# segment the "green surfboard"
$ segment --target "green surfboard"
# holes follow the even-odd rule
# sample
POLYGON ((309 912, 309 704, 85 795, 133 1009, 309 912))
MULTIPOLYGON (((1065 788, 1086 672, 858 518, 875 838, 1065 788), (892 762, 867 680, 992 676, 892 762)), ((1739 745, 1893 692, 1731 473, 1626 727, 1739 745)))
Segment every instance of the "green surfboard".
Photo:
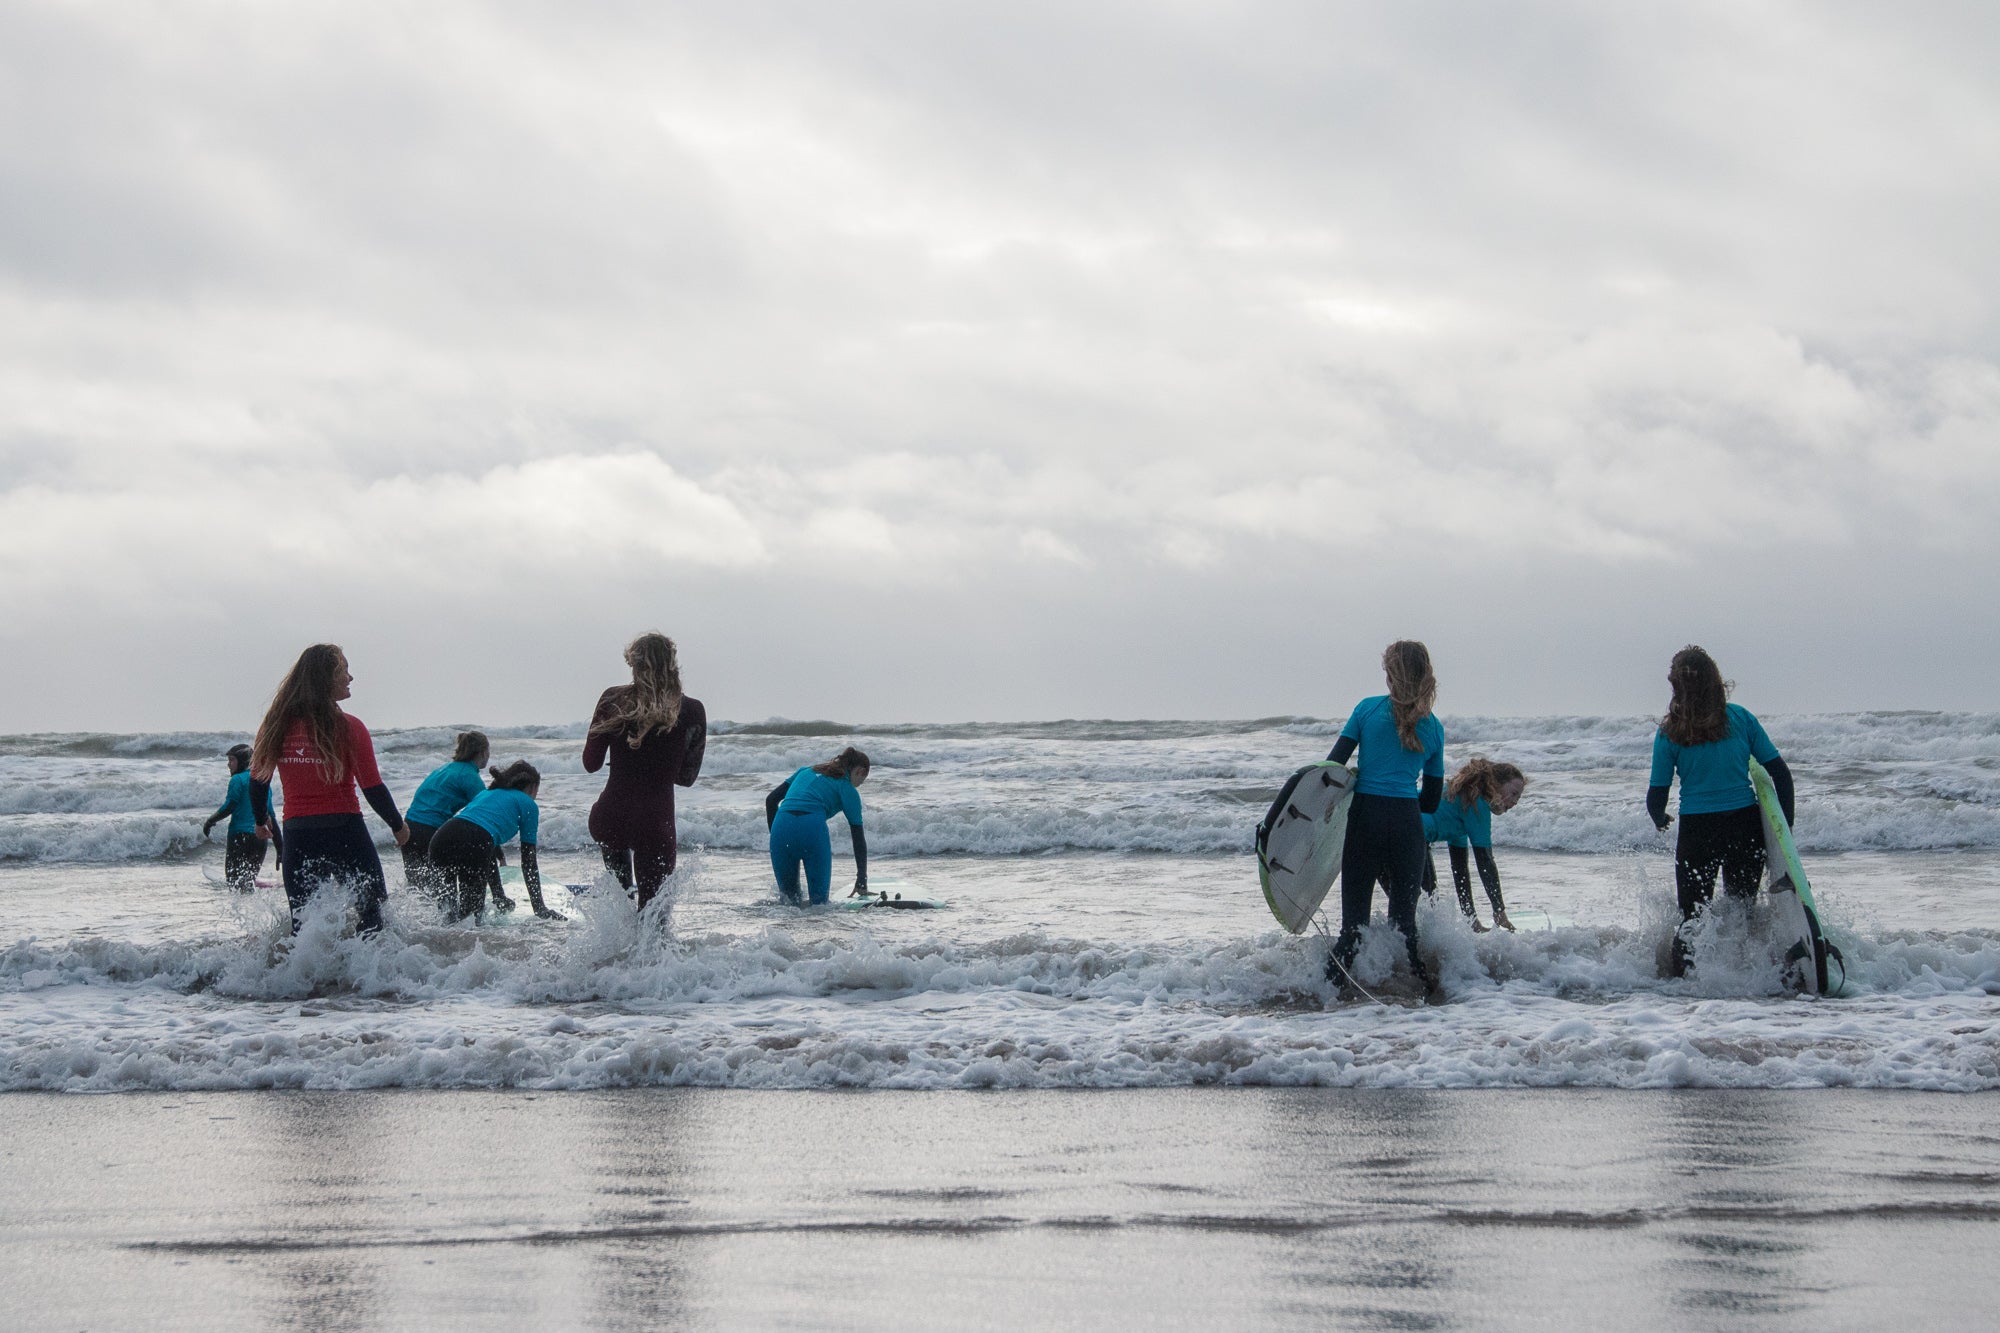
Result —
POLYGON ((1749 762, 1749 774, 1763 820, 1767 863, 1766 885, 1780 933, 1788 943, 1785 959, 1787 985, 1805 994, 1828 994, 1840 989, 1840 985, 1829 987, 1828 965, 1831 958, 1841 969, 1843 986, 1845 969, 1839 950, 1825 940, 1809 882, 1801 863, 1774 784, 1766 768, 1753 758, 1749 762))

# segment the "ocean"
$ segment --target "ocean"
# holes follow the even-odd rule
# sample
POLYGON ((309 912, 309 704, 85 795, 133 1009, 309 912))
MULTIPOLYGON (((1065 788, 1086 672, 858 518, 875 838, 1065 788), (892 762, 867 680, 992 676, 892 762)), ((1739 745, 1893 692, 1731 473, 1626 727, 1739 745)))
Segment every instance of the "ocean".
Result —
MULTIPOLYGON (((1527 1327, 1616 1316, 1627 1327, 1875 1326, 1919 1311, 1940 1327, 1973 1327, 1995 1290, 1981 1259, 2000 1213, 2000 1148, 1989 1100, 2000 1074, 2000 715, 1902 712, 1763 718, 1798 778, 1799 844, 1848 981, 1837 999, 1788 996, 1757 905, 1723 904, 1700 932, 1693 978, 1660 976, 1675 914, 1670 850, 1642 811, 1652 723, 1643 717, 1446 718, 1449 767, 1478 752, 1527 770, 1526 799, 1495 824, 1496 855, 1518 932, 1472 933, 1447 893, 1419 915, 1448 1004, 1338 1004, 1322 976, 1328 939, 1278 930, 1258 890, 1252 830, 1287 773, 1326 754, 1337 719, 917 725, 715 722, 700 784, 680 793, 681 870, 644 918, 604 880, 584 820, 602 779, 581 773, 582 725, 491 729, 495 759, 541 767, 545 876, 588 886, 573 921, 451 927, 406 890, 381 828, 392 891, 381 935, 356 939, 329 898, 291 939, 277 888, 242 897, 214 884, 222 847, 200 840, 236 733, 0 737, 0 1092, 121 1095, 0 1098, 0 1303, 12 1327, 314 1322, 324 1327, 505 1326, 1016 1326, 1030 1317, 1183 1326, 1527 1327), (871 879, 948 905, 934 912, 799 910, 777 903, 763 849, 762 794, 789 773, 850 743, 867 751, 871 879)), ((376 731, 384 775, 400 803, 449 752, 455 727, 376 731)), ((1356 973, 1393 997, 1406 987, 1379 900, 1356 973)), ((836 821, 835 895, 852 877, 836 821)))

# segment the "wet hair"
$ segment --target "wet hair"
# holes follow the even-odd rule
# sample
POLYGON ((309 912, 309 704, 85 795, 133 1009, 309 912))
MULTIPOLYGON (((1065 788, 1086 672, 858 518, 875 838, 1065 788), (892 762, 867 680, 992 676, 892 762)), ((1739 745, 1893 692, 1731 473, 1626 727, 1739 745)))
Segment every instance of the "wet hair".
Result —
POLYGON ((230 747, 225 753, 232 774, 243 771, 250 765, 252 754, 251 745, 239 743, 230 747))
POLYGON ((1417 725, 1433 711, 1437 688, 1428 651, 1423 642, 1412 640, 1397 640, 1385 650, 1382 661, 1400 744, 1407 751, 1422 751, 1423 745, 1417 734, 1417 725))
POLYGON ((855 770, 869 771, 872 766, 868 756, 863 752, 851 746, 844 749, 831 760, 812 766, 812 771, 832 778, 850 778, 855 770))
POLYGON ((475 766, 484 765, 490 756, 490 744, 486 734, 475 729, 458 734, 452 759, 454 763, 469 763, 475 766))
POLYGON ((1673 744, 1685 747, 1699 746, 1723 739, 1729 731, 1726 703, 1733 684, 1724 680, 1714 659, 1701 647, 1689 644, 1673 656, 1667 677, 1673 691, 1670 704, 1659 728, 1673 744))
POLYGON ((333 697, 334 683, 346 658, 340 646, 321 642, 305 649, 279 686, 256 733, 251 760, 252 773, 266 779, 276 771, 286 736, 293 723, 302 721, 322 774, 330 783, 338 783, 347 776, 345 736, 342 711, 333 697))
POLYGON ((496 767, 489 768, 491 779, 488 785, 489 789, 525 791, 530 788, 539 786, 540 775, 538 770, 526 760, 518 760, 504 768, 496 767))
POLYGON ((1504 762, 1496 763, 1483 756, 1474 755, 1451 779, 1446 788, 1447 795, 1464 809, 1470 809, 1482 798, 1490 804, 1499 797, 1503 788, 1510 782, 1527 782, 1525 775, 1515 764, 1504 762))
POLYGON ((636 750, 653 731, 671 729, 678 720, 683 700, 676 646, 670 638, 657 632, 648 632, 632 640, 623 654, 632 671, 631 685, 613 688, 611 705, 590 729, 595 734, 623 733, 628 745, 636 750))

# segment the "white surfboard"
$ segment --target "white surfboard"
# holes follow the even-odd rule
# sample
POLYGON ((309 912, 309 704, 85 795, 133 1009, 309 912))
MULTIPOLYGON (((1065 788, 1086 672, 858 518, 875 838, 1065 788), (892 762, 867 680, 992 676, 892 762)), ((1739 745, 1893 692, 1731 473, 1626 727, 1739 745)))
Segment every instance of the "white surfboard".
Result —
POLYGON ((1324 760, 1299 769, 1285 784, 1257 829, 1256 841, 1260 878, 1267 905, 1285 930, 1298 935, 1308 927, 1340 871, 1349 804, 1353 793, 1355 770, 1324 760))
MULTIPOLYGON (((525 879, 517 866, 505 866, 500 869, 501 881, 509 896, 518 906, 511 912, 496 911, 490 901, 482 909, 479 920, 486 925, 502 925, 517 921, 528 922, 538 921, 528 897, 525 879)), ((569 887, 544 877, 540 881, 545 906, 567 917, 576 916, 577 906, 569 887)))

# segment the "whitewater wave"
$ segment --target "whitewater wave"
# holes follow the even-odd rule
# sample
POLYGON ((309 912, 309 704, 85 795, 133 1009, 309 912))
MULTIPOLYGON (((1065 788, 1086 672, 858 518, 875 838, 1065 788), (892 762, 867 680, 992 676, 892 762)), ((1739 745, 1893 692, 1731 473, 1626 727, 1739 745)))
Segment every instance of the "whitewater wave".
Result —
MULTIPOLYGON (((746 936, 676 937, 609 894, 567 929, 480 933, 441 926, 399 900, 381 937, 344 935, 335 905, 318 911, 294 943, 270 910, 240 939, 144 945, 92 938, 19 942, 0 952, 0 1090, 463 1087, 561 1089, 683 1084, 722 1087, 1062 1088, 1244 1084, 1461 1087, 1888 1087, 1967 1091, 2000 1088, 2000 1027, 1990 1021, 2000 984, 2000 937, 1986 932, 1844 934, 1853 976, 1848 999, 1784 999, 1775 954, 1724 912, 1697 943, 1697 981, 1658 980, 1668 921, 1630 929, 1581 927, 1475 937, 1447 916, 1427 918, 1427 936, 1451 1004, 1328 1006, 1323 942, 1270 935, 1207 943, 1118 946, 1037 931, 976 943, 870 932, 818 938, 774 907, 771 924, 746 936)), ((1400 938, 1381 925, 1368 931, 1355 971, 1364 984, 1398 995, 1400 938)))
MULTIPOLYGON (((824 759, 847 740, 868 748, 876 765, 867 796, 871 837, 890 854, 997 856, 1077 851, 1225 855, 1247 852, 1263 808, 1292 769, 1324 754, 1335 721, 1282 716, 1240 722, 1094 721, 872 726, 782 720, 713 724, 701 783, 678 794, 683 844, 752 852, 764 848, 762 793, 798 767, 824 759)), ((1789 756, 1800 789, 1797 838, 1806 853, 2000 848, 2000 714, 1881 713, 1768 718, 1769 729, 1789 756)), ((222 792, 221 750, 237 737, 221 733, 0 737, 0 860, 103 861, 180 855, 222 792)), ((1642 804, 1654 723, 1635 717, 1446 718, 1450 766, 1478 752, 1519 762, 1532 779, 1522 806, 1493 826, 1497 846, 1549 851, 1626 852, 1658 845, 1642 804)), ((587 849, 586 815, 604 780, 580 770, 582 724, 488 729, 500 759, 529 758, 543 770, 544 845, 557 852, 587 849)), ((384 777, 401 801, 448 754, 457 726, 378 731, 384 777)))

